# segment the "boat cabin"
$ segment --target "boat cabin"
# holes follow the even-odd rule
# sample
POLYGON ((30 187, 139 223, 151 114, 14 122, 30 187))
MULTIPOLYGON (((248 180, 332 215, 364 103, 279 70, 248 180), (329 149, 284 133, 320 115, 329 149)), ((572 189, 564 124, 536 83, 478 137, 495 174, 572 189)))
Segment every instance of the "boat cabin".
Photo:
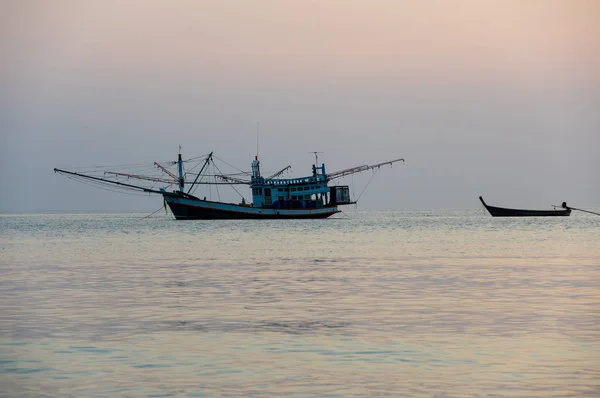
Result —
POLYGON ((260 163, 257 156, 252 163, 252 174, 251 183, 253 202, 253 206, 258 207, 280 209, 303 209, 320 208, 353 203, 350 199, 349 186, 329 186, 324 163, 320 166, 312 165, 312 176, 288 179, 272 178, 265 178, 260 175, 260 163))

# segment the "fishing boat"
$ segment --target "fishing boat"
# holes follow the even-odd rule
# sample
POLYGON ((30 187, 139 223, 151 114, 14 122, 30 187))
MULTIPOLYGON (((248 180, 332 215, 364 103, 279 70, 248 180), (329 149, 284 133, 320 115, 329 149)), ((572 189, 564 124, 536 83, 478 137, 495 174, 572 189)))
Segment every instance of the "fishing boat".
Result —
POLYGON ((537 217, 560 216, 569 216, 571 212, 571 208, 568 207, 564 201, 562 205, 562 209, 546 210, 534 210, 514 209, 491 206, 487 205, 483 198, 480 195, 479 199, 483 205, 493 217, 537 217))
POLYGON ((99 167, 86 172, 78 172, 55 168, 55 172, 84 182, 117 188, 161 195, 164 199, 165 208, 169 207, 176 220, 241 219, 309 219, 326 218, 340 212, 339 206, 354 204, 357 201, 351 199, 349 185, 328 185, 333 181, 349 175, 369 170, 377 171, 383 166, 400 162, 404 163, 404 159, 397 159, 376 164, 359 166, 331 173, 326 172, 325 164, 318 165, 318 152, 315 152, 315 162, 312 166, 312 175, 295 178, 279 178, 292 167, 288 166, 267 177, 262 176, 258 156, 251 162, 251 172, 245 172, 237 168, 237 173, 223 174, 215 162, 216 158, 213 153, 183 161, 180 150, 177 161, 167 162, 154 162, 151 169, 145 168, 147 174, 132 172, 114 171, 99 167), (215 186, 216 193, 220 185, 231 185, 241 198, 241 202, 233 203, 194 196, 196 188, 200 185, 215 186), (252 200, 248 203, 243 195, 233 186, 248 185, 251 189, 252 200))

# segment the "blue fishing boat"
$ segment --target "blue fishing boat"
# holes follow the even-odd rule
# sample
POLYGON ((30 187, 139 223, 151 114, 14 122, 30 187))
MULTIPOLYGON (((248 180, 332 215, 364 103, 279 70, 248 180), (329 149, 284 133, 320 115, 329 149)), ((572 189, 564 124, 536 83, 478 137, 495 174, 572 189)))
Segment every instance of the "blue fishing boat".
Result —
POLYGON ((134 190, 162 195, 165 206, 169 207, 174 217, 179 220, 209 219, 307 219, 326 218, 340 212, 339 206, 357 203, 351 199, 349 185, 328 185, 334 180, 363 171, 380 169, 383 165, 391 165, 397 162, 404 163, 404 159, 397 159, 372 165, 364 165, 331 173, 326 172, 325 164, 318 165, 318 156, 316 152, 311 175, 295 178, 279 178, 292 167, 290 165, 267 177, 262 176, 258 156, 251 162, 251 172, 248 173, 238 169, 237 173, 223 174, 215 164, 215 157, 212 152, 206 156, 183 160, 180 152, 176 162, 154 162, 152 168, 156 173, 146 174, 113 171, 98 167, 88 172, 78 172, 55 168, 54 171, 68 177, 127 190, 134 190), (252 199, 249 204, 243 195, 236 189, 241 198, 241 202, 233 203, 197 197, 194 192, 199 185, 230 185, 248 185, 251 189, 252 199), (193 163, 185 172, 185 165, 193 163), (175 166, 176 172, 169 169, 175 166))

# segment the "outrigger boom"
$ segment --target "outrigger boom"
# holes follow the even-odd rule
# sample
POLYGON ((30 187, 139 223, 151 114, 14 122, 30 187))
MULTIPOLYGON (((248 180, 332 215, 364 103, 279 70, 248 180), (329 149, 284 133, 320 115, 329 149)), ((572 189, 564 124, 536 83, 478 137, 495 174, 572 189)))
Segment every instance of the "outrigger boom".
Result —
MULTIPOLYGON (((97 177, 92 176, 80 173, 72 172, 65 170, 54 168, 54 172, 56 173, 69 175, 97 181, 104 183, 112 184, 133 189, 135 189, 150 193, 155 193, 162 194, 162 192, 157 190, 142 187, 124 183, 117 181, 108 180, 103 178, 97 177)), ((134 178, 139 178, 138 176, 134 178)))
POLYGON ((381 166, 390 165, 390 167, 393 163, 400 162, 405 163, 405 160, 402 158, 394 160, 380 163, 373 165, 365 165, 347 169, 332 173, 328 174, 328 178, 331 179, 338 178, 349 175, 381 167, 381 166))

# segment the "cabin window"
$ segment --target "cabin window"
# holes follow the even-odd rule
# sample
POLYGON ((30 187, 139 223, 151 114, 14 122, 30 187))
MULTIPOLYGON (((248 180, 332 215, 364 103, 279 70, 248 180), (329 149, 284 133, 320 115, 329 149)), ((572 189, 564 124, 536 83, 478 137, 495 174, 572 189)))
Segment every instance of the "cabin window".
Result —
POLYGON ((304 198, 306 200, 310 200, 310 195, 305 195, 304 198))
POLYGON ((283 201, 284 199, 284 197, 282 196, 278 196, 278 201, 283 201))
POLYGON ((291 191, 294 191, 292 192, 296 191, 296 189, 294 186, 292 189, 291 187, 291 191))
POLYGON ((271 188, 265 188, 265 195, 267 196, 271 196, 271 188))

